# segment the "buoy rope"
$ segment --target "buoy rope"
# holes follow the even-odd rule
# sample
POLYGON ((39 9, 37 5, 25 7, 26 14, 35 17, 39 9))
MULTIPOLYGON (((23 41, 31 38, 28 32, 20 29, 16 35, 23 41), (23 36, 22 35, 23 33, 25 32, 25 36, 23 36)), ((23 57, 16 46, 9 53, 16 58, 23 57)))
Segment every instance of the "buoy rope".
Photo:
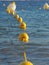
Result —
MULTIPOLYGON (((23 52, 24 50, 23 54, 24 52, 23 58, 24 56, 24 61, 28 61, 27 60, 25 49, 25 45, 23 45, 23 52)), ((15 14, 12 16, 16 17, 14 16, 17 15, 16 11, 15 14)), ((23 38, 23 40, 24 40, 24 39, 23 38)))

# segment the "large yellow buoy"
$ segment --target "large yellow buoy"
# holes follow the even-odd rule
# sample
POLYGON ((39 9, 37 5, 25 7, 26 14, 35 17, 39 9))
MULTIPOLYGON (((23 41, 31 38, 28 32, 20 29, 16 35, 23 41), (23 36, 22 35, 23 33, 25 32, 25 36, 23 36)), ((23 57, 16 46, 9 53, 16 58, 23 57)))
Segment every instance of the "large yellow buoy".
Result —
POLYGON ((32 63, 26 59, 26 53, 24 51, 24 61, 19 64, 20 65, 33 65, 33 63, 32 63))
POLYGON ((18 19, 18 22, 22 23, 23 20, 20 16, 18 19))
POLYGON ((25 43, 29 42, 29 37, 27 33, 23 33, 19 35, 19 40, 23 42, 27 42, 25 43))
POLYGON ((6 11, 11 14, 14 15, 15 14, 16 6, 15 2, 13 2, 9 4, 6 11))
POLYGON ((18 14, 14 16, 16 17, 15 18, 18 20, 19 16, 18 14))
POLYGON ((19 27, 22 29, 26 30, 26 24, 27 23, 23 22, 19 24, 21 25, 19 27))
POLYGON ((49 10, 49 6, 48 3, 45 3, 43 7, 43 9, 47 10, 48 8, 49 10))

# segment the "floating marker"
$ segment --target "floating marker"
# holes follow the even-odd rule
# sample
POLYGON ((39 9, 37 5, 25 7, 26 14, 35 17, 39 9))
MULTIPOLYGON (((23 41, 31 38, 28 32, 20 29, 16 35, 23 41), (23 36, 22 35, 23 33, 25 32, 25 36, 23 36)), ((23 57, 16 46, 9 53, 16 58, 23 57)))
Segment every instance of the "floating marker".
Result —
POLYGON ((45 3, 43 7, 43 9, 47 10, 48 8, 49 10, 49 6, 48 3, 45 3))
POLYGON ((27 23, 23 22, 19 24, 21 25, 19 27, 22 29, 26 30, 26 24, 27 23))
POLYGON ((13 2, 9 4, 6 11, 11 14, 14 15, 15 14, 16 6, 15 2, 13 2))
POLYGON ((23 21, 21 17, 19 17, 18 20, 18 22, 22 23, 22 21, 23 21))
POLYGON ((27 42, 25 43, 29 42, 29 37, 27 33, 23 33, 19 35, 19 40, 23 42, 27 42))
POLYGON ((12 13, 10 14, 15 15, 15 12, 13 11, 10 12, 12 13))
POLYGON ((15 18, 18 20, 19 16, 18 14, 14 16, 16 17, 15 18))
POLYGON ((7 10, 7 13, 11 14, 10 13, 10 8, 7 8, 6 12, 7 10))

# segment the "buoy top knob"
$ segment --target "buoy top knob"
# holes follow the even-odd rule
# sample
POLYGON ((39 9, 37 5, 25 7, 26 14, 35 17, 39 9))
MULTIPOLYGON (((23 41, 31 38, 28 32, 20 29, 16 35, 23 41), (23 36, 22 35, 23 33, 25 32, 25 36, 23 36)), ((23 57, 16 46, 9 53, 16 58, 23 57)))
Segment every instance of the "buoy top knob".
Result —
POLYGON ((25 51, 24 54, 24 61, 19 64, 20 65, 33 65, 33 63, 31 63, 31 62, 27 60, 25 51))
POLYGON ((26 54, 24 51, 24 61, 27 61, 26 54))

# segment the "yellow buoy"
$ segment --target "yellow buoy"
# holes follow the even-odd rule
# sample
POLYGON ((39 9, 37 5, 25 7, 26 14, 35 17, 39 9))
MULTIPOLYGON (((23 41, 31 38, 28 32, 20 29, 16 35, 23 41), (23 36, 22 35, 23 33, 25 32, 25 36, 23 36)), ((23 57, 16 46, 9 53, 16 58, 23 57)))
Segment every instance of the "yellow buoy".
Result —
POLYGON ((14 16, 16 17, 15 18, 18 20, 19 16, 18 14, 14 16))
POLYGON ((7 13, 14 15, 16 13, 9 8, 5 11, 7 11, 7 13))
POLYGON ((14 15, 15 14, 16 6, 15 2, 13 2, 9 4, 6 11, 11 14, 14 15))
POLYGON ((47 10, 48 8, 49 10, 49 6, 48 3, 45 3, 43 7, 43 9, 47 10))
POLYGON ((10 14, 15 15, 15 12, 13 11, 10 12, 12 13, 10 14))
POLYGON ((16 3, 14 2, 13 1, 10 5, 11 10, 15 11, 16 9, 16 3))
POLYGON ((21 63, 19 64, 21 65, 34 65, 29 61, 25 61, 21 63))
POLYGON ((24 51, 24 61, 19 64, 20 65, 33 65, 33 63, 32 63, 26 59, 26 53, 24 51))
POLYGON ((18 22, 22 23, 21 22, 23 21, 21 17, 19 17, 18 20, 18 22))
POLYGON ((25 43, 29 42, 29 37, 27 33, 23 33, 19 35, 19 40, 23 42, 27 42, 25 43))
POLYGON ((6 12, 10 14, 10 8, 9 8, 5 11, 8 11, 6 12))
POLYGON ((19 27, 25 30, 26 30, 26 24, 27 23, 23 22, 19 24, 21 25, 19 27))

